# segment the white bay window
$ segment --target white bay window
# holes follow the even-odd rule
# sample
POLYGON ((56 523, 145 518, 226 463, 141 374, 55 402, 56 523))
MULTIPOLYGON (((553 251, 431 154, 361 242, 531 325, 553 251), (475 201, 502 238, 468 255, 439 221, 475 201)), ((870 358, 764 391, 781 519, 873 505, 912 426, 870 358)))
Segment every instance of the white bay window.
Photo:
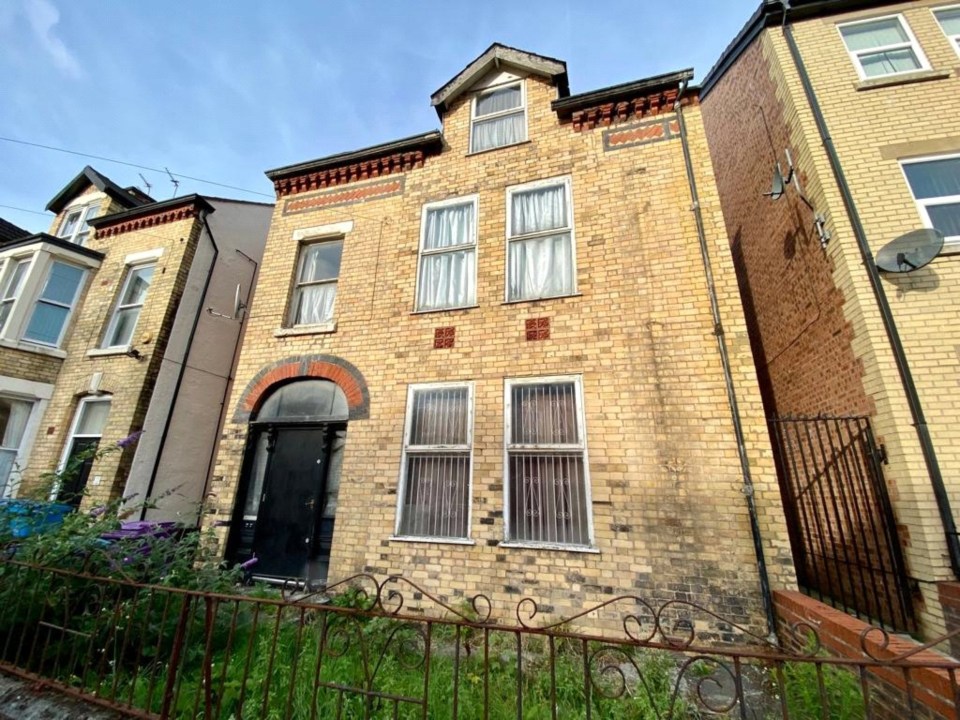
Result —
POLYGON ((409 387, 397 512, 396 535, 400 538, 414 538, 454 541, 468 539, 471 501, 471 489, 473 426, 473 386, 468 383, 444 383, 427 385, 413 385, 409 387))
POLYGON ((460 198, 424 206, 422 219, 416 309, 423 311, 459 308, 475 305, 476 295, 477 197, 460 198))
POLYGON ((87 205, 68 209, 60 226, 57 234, 61 238, 78 245, 84 246, 90 234, 89 221, 96 217, 100 209, 101 203, 97 202, 87 205))
POLYGON ((571 193, 569 178, 544 181, 511 188, 507 190, 507 228, 508 240, 507 301, 516 301, 569 295, 576 292, 575 263, 571 193))

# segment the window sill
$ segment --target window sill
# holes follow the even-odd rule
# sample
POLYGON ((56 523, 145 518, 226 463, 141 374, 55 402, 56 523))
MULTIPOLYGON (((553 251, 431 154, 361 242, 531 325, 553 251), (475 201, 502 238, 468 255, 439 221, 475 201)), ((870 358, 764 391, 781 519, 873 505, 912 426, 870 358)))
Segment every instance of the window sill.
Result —
POLYGON ((516 541, 501 541, 497 547, 506 548, 513 548, 529 550, 542 550, 572 552, 590 554, 600 554, 600 550, 593 546, 569 545, 542 543, 527 543, 516 541))
POLYGON ((91 349, 86 353, 87 357, 95 357, 112 356, 127 355, 130 350, 130 345, 125 346, 104 348, 99 348, 91 349))
POLYGON ((582 293, 578 292, 565 295, 551 296, 514 300, 507 300, 501 303, 503 305, 516 305, 526 303, 544 302, 572 298, 582 297, 582 293))
POLYGON ((424 310, 415 310, 410 313, 412 315, 420 315, 433 314, 447 312, 460 312, 475 309, 480 306, 476 304, 464 306, 447 308, 443 308, 424 310))
POLYGON ((327 334, 335 332, 337 328, 336 320, 327 323, 290 327, 292 328, 281 328, 274 330, 273 335, 277 338, 292 337, 319 334, 327 334))
POLYGON ((509 148, 532 144, 532 142, 529 139, 519 142, 478 151, 467 152, 466 157, 478 156, 509 148))
POLYGON ((878 88, 902 85, 937 80, 949 78, 952 74, 950 70, 923 70, 919 71, 898 74, 862 80, 855 84, 856 91, 864 91, 878 88))
POLYGON ((398 536, 394 535, 388 539, 392 542, 417 543, 467 545, 471 546, 476 544, 474 540, 466 538, 464 539, 452 538, 405 536, 398 536))
POLYGON ((0 346, 19 350, 36 354, 51 356, 59 359, 63 359, 67 357, 66 351, 49 346, 37 345, 24 341, 18 342, 0 338, 0 346))

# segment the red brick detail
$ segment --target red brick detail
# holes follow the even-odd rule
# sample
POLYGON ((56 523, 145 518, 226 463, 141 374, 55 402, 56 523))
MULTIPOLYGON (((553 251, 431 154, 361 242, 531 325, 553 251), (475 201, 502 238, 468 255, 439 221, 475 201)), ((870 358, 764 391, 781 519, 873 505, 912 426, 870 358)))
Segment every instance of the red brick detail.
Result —
POLYGON ((350 372, 338 365, 327 362, 309 362, 304 373, 303 363, 298 361, 284 364, 266 373, 247 394, 243 400, 242 409, 249 413, 258 408, 263 397, 277 384, 297 378, 309 378, 326 379, 336 383, 343 391, 351 409, 362 405, 364 401, 362 388, 350 372))
MULTIPOLYGON (((606 103, 573 112, 571 118, 573 131, 579 132, 599 126, 607 126, 620 122, 625 122, 653 116, 672 111, 678 95, 678 89, 669 89, 613 103, 606 103)), ((698 105, 698 97, 688 96, 681 101, 683 106, 698 105)))
POLYGON ((275 189, 278 197, 282 197, 366 180, 396 173, 406 172, 423 166, 425 156, 423 150, 393 154, 357 163, 349 164, 291 177, 281 178, 274 181, 275 189))
POLYGON ((455 343, 455 327, 449 326, 451 327, 441 327, 435 328, 434 335, 434 349, 453 348, 455 343))
POLYGON ((283 210, 284 215, 317 210, 323 208, 354 203, 385 196, 393 195, 403 191, 403 183, 401 179, 395 179, 368 185, 350 190, 336 190, 298 199, 286 201, 283 210))
POLYGON ((198 213, 197 208, 191 206, 163 211, 127 220, 100 226, 94 231, 96 239, 107 238, 128 232, 135 231, 195 217, 198 213))
POLYGON ((609 144, 612 146, 641 141, 659 139, 665 137, 665 129, 663 124, 659 123, 630 129, 617 132, 611 132, 609 136, 609 144))
POLYGON ((542 317, 540 318, 530 318, 525 320, 526 341, 546 340, 550 338, 550 317, 542 317))
MULTIPOLYGON (((834 656, 865 662, 873 662, 861 647, 861 634, 871 626, 854 617, 795 591, 774 591, 775 610, 782 629, 803 622, 817 630, 822 649, 834 656)), ((906 686, 902 664, 910 665, 911 691, 915 700, 945 719, 956 717, 953 694, 948 670, 928 666, 944 664, 944 657, 936 652, 921 650, 892 668, 876 666, 867 668, 868 672, 896 690, 905 693, 906 686)), ((876 630, 866 635, 862 643, 873 657, 887 659, 919 649, 920 645, 915 641, 892 635, 886 638, 886 646, 880 632, 876 630)))

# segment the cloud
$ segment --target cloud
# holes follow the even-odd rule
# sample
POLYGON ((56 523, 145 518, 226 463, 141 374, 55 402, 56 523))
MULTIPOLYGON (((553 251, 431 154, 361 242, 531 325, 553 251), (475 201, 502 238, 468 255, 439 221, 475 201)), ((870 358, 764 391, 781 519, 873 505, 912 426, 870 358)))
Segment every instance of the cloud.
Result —
POLYGON ((57 68, 67 75, 75 79, 81 78, 84 74, 80 63, 54 31, 60 20, 59 10, 48 0, 27 0, 24 6, 24 12, 34 34, 57 68))

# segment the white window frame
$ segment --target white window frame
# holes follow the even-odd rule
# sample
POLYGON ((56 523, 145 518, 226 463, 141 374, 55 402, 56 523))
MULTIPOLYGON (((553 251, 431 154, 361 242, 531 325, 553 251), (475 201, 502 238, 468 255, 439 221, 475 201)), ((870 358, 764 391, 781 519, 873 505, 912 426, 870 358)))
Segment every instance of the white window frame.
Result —
POLYGON ((489 152, 503 148, 518 145, 528 141, 529 137, 526 84, 524 77, 500 83, 483 89, 473 95, 471 102, 471 112, 469 130, 469 154, 489 152), (522 139, 516 142, 478 150, 473 148, 473 128, 475 123, 494 119, 522 112, 524 130, 522 139), (479 98, 492 92, 505 89, 517 85, 521 88, 521 102, 520 107, 492 113, 478 117, 476 113, 477 109, 477 102, 479 98))
POLYGON ((10 309, 5 320, 0 321, 0 335, 2 335, 5 328, 9 323, 11 319, 18 300, 22 296, 24 287, 27 283, 34 260, 34 254, 18 256, 12 256, 5 261, 2 274, 0 278, 0 310, 5 305, 10 304, 10 309), (19 266, 25 266, 25 270, 16 288, 10 287, 19 266))
POLYGON ((333 234, 319 237, 314 236, 300 240, 298 244, 298 252, 296 268, 290 298, 290 303, 285 327, 294 329, 323 328, 334 325, 336 321, 337 302, 339 298, 339 292, 340 272, 342 268, 343 251, 345 246, 345 236, 341 234, 333 234), (308 248, 318 244, 340 242, 342 246, 341 251, 341 265, 335 278, 304 283, 300 280, 308 248), (330 319, 320 323, 297 323, 297 318, 301 287, 320 285, 322 284, 333 284, 337 285, 335 297, 330 319))
MULTIPOLYGON (((921 219, 925 227, 934 228, 927 207, 936 205, 960 203, 960 195, 941 196, 936 198, 917 199, 906 173, 906 166, 939 160, 960 159, 960 153, 948 153, 929 156, 925 156, 900 160, 900 167, 906 185, 916 206, 921 219)), ((944 251, 960 252, 960 235, 944 237, 944 251)))
POLYGON ((62 219, 57 231, 57 237, 65 241, 84 247, 92 229, 87 226, 87 231, 82 238, 79 238, 82 229, 88 222, 94 218, 93 212, 99 212, 105 199, 101 198, 82 205, 76 205, 66 208, 62 219), (76 225, 73 230, 69 235, 63 235, 61 234, 67 224, 69 218, 73 215, 79 213, 76 225))
MULTIPOLYGON (((77 438, 91 438, 96 437, 102 440, 109 418, 109 409, 100 434, 78 434, 77 430, 83 411, 87 405, 97 403, 105 403, 112 404, 113 395, 82 396, 76 407, 70 426, 69 432, 64 443, 57 469, 58 474, 66 468, 73 442, 77 438)), ((50 501, 56 501, 60 491, 60 482, 55 482, 49 497, 50 501)))
POLYGON ((942 11, 946 11, 955 10, 960 11, 960 5, 946 5, 948 6, 932 7, 931 11, 938 25, 951 44, 956 53, 960 56, 960 33, 952 35, 948 33, 941 20, 938 13, 942 11))
POLYGON ((420 237, 416 280, 415 287, 414 312, 440 312, 475 307, 477 303, 477 289, 479 254, 479 194, 472 194, 424 204, 421 211, 420 237), (424 256, 438 255, 448 253, 459 252, 472 248, 474 253, 473 294, 472 302, 466 304, 447 307, 422 309, 419 305, 420 295, 420 283, 423 260, 424 256), (472 245, 464 245, 447 248, 426 250, 424 246, 426 235, 426 221, 429 210, 472 203, 474 210, 474 216, 472 245))
POLYGON ((578 278, 577 249, 571 175, 543 179, 507 187, 506 191, 505 264, 504 303, 516 303, 575 296, 579 293, 578 278), (509 296, 510 272, 510 246, 511 242, 559 234, 564 232, 569 232, 571 245, 571 260, 572 288, 570 293, 512 300, 509 296), (564 184, 569 213, 568 226, 524 235, 512 236, 512 198, 513 194, 544 187, 554 186, 564 184))
POLYGON ((504 496, 504 539, 499 546, 562 550, 567 551, 598 552, 595 541, 589 456, 588 451, 582 374, 557 376, 506 378, 504 382, 503 490, 504 496), (537 542, 511 539, 510 519, 511 515, 511 490, 510 463, 511 449, 520 450, 549 451, 574 451, 582 453, 583 469, 584 495, 586 508, 588 541, 588 545, 537 542), (575 444, 514 445, 510 442, 512 430, 512 390, 517 385, 542 385, 572 383, 574 387, 579 443, 575 444))
POLYGON ((28 465, 31 452, 44 414, 55 387, 51 384, 0 376, 0 394, 10 398, 26 401, 32 403, 31 413, 23 433, 14 466, 3 494, 3 498, 16 498, 22 474, 28 465))
POLYGON ((83 266, 66 259, 55 257, 48 264, 38 291, 30 304, 31 310, 25 320, 21 336, 21 342, 29 345, 57 349, 62 346, 64 337, 72 320, 80 298, 83 293, 87 278, 87 269, 83 266), (56 343, 48 343, 26 337, 26 333, 33 315, 32 311, 40 302, 67 309, 67 313, 61 326, 56 343), (66 304, 56 301, 41 299, 41 295, 55 263, 67 265, 78 269, 82 272, 70 304, 66 304))
POLYGON ((408 386, 404 426, 403 445, 401 456, 394 533, 391 540, 448 544, 474 544, 472 537, 473 482, 474 462, 474 381, 453 381, 448 382, 412 384, 408 386), (469 472, 467 483, 466 536, 462 538, 412 535, 402 535, 400 531, 402 520, 403 502, 407 487, 407 462, 408 452, 454 452, 468 458, 469 472), (410 435, 412 428, 414 397, 416 391, 424 391, 448 389, 467 389, 467 445, 434 445, 416 446, 410 445, 410 435))
POLYGON ((144 295, 142 302, 137 305, 122 305, 122 301, 136 271, 152 267, 156 269, 157 262, 151 261, 127 265, 125 269, 125 276, 119 293, 114 304, 106 331, 101 341, 100 348, 121 351, 129 349, 133 342, 140 315, 146 302, 149 291, 144 295), (138 308, 137 317, 132 329, 129 342, 122 345, 109 345, 108 343, 116 328, 121 310, 129 309, 134 307, 138 308))
POLYGON ((842 43, 855 67, 861 81, 877 80, 905 75, 930 69, 929 63, 909 24, 903 14, 894 14, 874 17, 837 24, 836 27, 842 43), (908 38, 907 42, 893 44, 855 51, 849 49, 842 31, 845 28, 873 23, 891 19, 896 19, 904 30, 908 38), (872 76, 867 76, 861 63, 860 56, 880 53, 886 51, 909 48, 913 51, 921 67, 915 69, 872 76))

